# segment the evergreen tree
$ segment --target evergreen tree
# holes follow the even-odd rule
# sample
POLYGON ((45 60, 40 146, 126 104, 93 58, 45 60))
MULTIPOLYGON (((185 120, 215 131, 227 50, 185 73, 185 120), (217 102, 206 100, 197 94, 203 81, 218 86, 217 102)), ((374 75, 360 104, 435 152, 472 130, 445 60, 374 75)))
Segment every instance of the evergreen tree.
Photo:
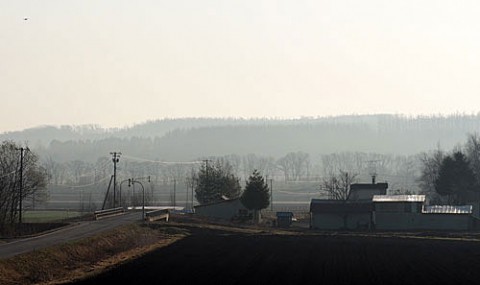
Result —
POLYGON ((257 211, 268 207, 270 200, 269 188, 267 184, 264 179, 257 170, 254 170, 252 174, 248 179, 245 189, 241 197, 241 201, 246 208, 257 211))
POLYGON ((452 156, 446 156, 443 160, 439 170, 438 178, 435 181, 435 189, 440 195, 449 197, 449 203, 461 204, 466 202, 467 195, 475 189, 475 176, 465 155, 459 151, 455 151, 452 156))
POLYGON ((239 198, 241 191, 239 180, 232 172, 232 167, 227 163, 222 163, 218 160, 215 164, 207 163, 200 168, 197 178, 197 181, 195 191, 195 197, 200 204, 205 204, 220 201, 224 198, 230 199, 239 198))

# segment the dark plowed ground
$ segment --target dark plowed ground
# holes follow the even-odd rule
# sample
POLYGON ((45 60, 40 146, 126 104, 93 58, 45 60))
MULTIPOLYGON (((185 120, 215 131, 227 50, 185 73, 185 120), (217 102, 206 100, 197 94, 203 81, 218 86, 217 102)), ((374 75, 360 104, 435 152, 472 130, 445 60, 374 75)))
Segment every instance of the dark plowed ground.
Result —
POLYGON ((75 283, 75 284, 459 284, 480 284, 480 242, 412 239, 310 234, 289 235, 253 234, 197 229, 188 237, 169 246, 150 253, 144 257, 119 266, 94 278, 75 283))

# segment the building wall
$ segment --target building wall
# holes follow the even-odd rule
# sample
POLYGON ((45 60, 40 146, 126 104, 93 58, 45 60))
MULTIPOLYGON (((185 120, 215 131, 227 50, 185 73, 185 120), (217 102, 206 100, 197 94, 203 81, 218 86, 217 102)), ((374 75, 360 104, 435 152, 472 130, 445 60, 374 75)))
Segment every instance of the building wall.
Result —
POLYGON ((432 214, 412 213, 376 212, 374 214, 374 227, 378 230, 467 230, 471 228, 471 219, 470 215, 454 214, 432 214))
POLYGON ((239 213, 239 210, 243 209, 246 210, 245 206, 241 203, 239 199, 232 201, 226 201, 226 202, 207 205, 200 206, 195 208, 195 214, 199 216, 227 220, 231 219, 239 213))
POLYGON ((348 214, 336 213, 312 213, 311 227, 314 229, 331 230, 353 230, 369 228, 371 219, 371 213, 352 213, 348 214))
POLYGON ((378 189, 355 189, 357 190, 351 192, 348 198, 348 200, 367 200, 371 201, 374 195, 378 195, 382 194, 382 190, 378 189))

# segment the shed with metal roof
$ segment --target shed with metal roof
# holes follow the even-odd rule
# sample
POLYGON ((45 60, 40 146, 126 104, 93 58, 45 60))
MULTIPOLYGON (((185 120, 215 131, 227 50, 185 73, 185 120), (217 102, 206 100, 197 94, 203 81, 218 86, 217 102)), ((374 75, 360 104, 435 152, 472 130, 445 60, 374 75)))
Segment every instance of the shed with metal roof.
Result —
POLYGON ((425 195, 375 195, 373 198, 374 210, 372 217, 374 228, 380 230, 467 230, 473 228, 476 222, 472 215, 472 207, 468 205, 462 206, 451 206, 447 205, 437 206, 429 206, 425 205, 425 195))

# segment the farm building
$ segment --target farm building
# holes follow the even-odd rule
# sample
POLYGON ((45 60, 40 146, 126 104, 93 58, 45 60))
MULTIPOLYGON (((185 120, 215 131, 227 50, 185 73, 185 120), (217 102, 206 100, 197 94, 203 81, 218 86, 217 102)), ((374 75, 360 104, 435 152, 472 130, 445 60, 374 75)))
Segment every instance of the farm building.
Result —
POLYGON ((310 227, 316 229, 338 230, 345 229, 349 230, 370 228, 371 224, 372 204, 371 200, 359 202, 360 201, 336 200, 312 199, 310 206, 311 219, 310 222, 310 227))
POLYGON ((388 187, 387 183, 366 184, 360 183, 351 185, 349 194, 346 200, 316 199, 312 199, 310 206, 311 219, 310 224, 310 228, 321 229, 338 230, 343 229, 347 230, 366 229, 371 228, 373 206, 372 199, 374 195, 385 195, 388 187))
POLYGON ((425 195, 375 195, 373 198, 374 210, 372 217, 374 228, 380 230, 467 230, 476 228, 477 219, 472 216, 472 205, 460 206, 437 205, 431 206, 425 205, 425 195))
POLYGON ((336 200, 328 200, 312 199, 310 207, 311 217, 311 228, 317 229, 334 230, 350 230, 365 229, 388 230, 466 230, 477 229, 480 224, 480 220, 473 215, 473 207, 470 205, 459 206, 439 205, 425 205, 425 195, 372 195, 370 202, 365 199, 359 200, 348 200, 344 201, 336 200))
POLYGON ((221 201, 216 202, 207 204, 198 205, 194 207, 195 213, 197 215, 203 217, 225 220, 231 220, 236 218, 248 216, 250 212, 241 202, 239 198, 234 199, 225 199, 221 201))
POLYGON ((350 191, 347 200, 354 201, 371 201, 374 194, 375 195, 385 195, 388 187, 388 183, 358 183, 350 185, 350 191))

